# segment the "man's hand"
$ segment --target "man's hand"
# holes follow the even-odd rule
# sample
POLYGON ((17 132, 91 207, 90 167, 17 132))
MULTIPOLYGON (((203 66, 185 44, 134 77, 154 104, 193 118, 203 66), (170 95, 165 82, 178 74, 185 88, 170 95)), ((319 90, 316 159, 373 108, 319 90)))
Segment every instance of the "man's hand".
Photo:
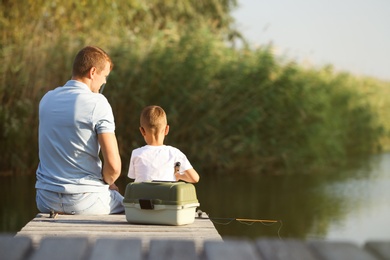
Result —
POLYGON ((115 190, 119 192, 119 188, 117 187, 115 183, 114 183, 110 185, 109 186, 110 191, 111 190, 115 190))

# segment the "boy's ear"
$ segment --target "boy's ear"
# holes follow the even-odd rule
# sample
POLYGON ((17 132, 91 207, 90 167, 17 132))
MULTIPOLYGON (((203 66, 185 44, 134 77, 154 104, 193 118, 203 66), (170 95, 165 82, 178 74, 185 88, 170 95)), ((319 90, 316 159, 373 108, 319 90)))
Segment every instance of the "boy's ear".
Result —
POLYGON ((165 129, 165 135, 168 135, 169 131, 169 125, 167 125, 165 129))
POLYGON ((145 136, 146 134, 146 132, 144 128, 143 127, 139 127, 139 129, 142 135, 145 136))

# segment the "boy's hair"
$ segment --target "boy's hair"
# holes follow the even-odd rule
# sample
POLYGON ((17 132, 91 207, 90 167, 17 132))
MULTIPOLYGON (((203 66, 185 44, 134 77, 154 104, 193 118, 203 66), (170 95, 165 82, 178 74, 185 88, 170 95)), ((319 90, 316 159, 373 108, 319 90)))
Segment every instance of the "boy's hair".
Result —
POLYGON ((160 106, 152 105, 153 106, 148 106, 143 109, 141 113, 140 120, 140 124, 146 131, 146 129, 154 131, 158 131, 160 130, 167 125, 167 117, 165 112, 160 106))
POLYGON ((89 71, 92 67, 96 67, 98 73, 104 70, 107 61, 110 65, 110 72, 113 67, 113 63, 110 57, 105 51, 98 47, 90 46, 86 46, 78 52, 74 60, 72 74, 72 76, 83 77, 87 75, 89 71))

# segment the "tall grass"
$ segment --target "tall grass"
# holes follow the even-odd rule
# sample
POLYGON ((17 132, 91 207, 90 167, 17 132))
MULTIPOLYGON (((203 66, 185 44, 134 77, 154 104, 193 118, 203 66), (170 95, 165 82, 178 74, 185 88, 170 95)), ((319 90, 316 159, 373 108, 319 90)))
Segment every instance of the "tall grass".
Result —
POLYGON ((126 53, 127 59, 118 59, 118 65, 110 81, 107 93, 116 112, 120 137, 122 155, 128 160, 132 149, 144 144, 138 130, 138 116, 143 106, 151 104, 161 105, 167 110, 171 131, 167 139, 167 143, 180 147, 202 169, 224 169, 228 171, 239 170, 239 173, 315 171, 348 165, 351 160, 377 150, 378 140, 382 133, 382 127, 378 124, 377 115, 366 98, 358 91, 360 82, 351 75, 335 73, 328 67, 318 70, 305 70, 293 63, 284 64, 276 60, 269 48, 254 50, 235 50, 228 47, 204 27, 178 39, 155 44, 151 51, 140 57, 135 50, 120 48, 113 53, 126 53))
MULTIPOLYGON (((37 154, 38 101, 46 91, 61 85, 70 78, 71 64, 76 51, 87 44, 99 45, 109 52, 115 64, 104 93, 112 105, 116 120, 119 145, 125 172, 132 149, 144 144, 138 129, 139 113, 145 105, 160 104, 167 112, 171 131, 165 142, 183 150, 197 169, 244 173, 291 173, 303 170, 310 172, 346 165, 351 159, 377 151, 379 141, 384 141, 383 126, 388 129, 377 104, 375 95, 368 96, 369 88, 384 91, 386 84, 373 79, 361 79, 346 73, 334 73, 330 67, 319 69, 304 69, 298 64, 278 60, 272 53, 271 46, 257 49, 235 49, 228 46, 226 40, 233 32, 229 30, 229 9, 234 1, 219 2, 211 1, 209 5, 200 3, 191 5, 189 1, 177 8, 159 1, 119 1, 114 3, 103 2, 96 8, 94 17, 80 20, 81 15, 86 12, 87 1, 75 2, 39 1, 34 7, 33 17, 21 6, 19 12, 3 13, 1 44, 0 97, 2 101, 0 108, 0 146, 4 152, 0 159, 0 168, 2 172, 15 169, 27 172, 36 167, 38 161, 37 154), (14 31, 7 21, 13 21, 14 31)), ((379 95, 384 105, 390 104, 384 97, 379 95)))

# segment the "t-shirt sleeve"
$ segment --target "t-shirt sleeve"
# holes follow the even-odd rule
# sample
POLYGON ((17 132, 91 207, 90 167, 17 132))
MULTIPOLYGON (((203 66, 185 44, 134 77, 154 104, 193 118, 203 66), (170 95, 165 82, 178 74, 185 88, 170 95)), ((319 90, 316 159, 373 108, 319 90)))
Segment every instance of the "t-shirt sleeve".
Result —
POLYGON ((97 134, 106 133, 114 133, 115 131, 115 123, 113 114, 112 109, 107 99, 102 95, 101 95, 100 99, 97 103, 93 114, 93 121, 95 125, 95 130, 97 134))
POLYGON ((133 151, 130 159, 130 160, 128 172, 128 177, 132 179, 136 179, 135 174, 134 166, 133 153, 134 153, 133 151))

